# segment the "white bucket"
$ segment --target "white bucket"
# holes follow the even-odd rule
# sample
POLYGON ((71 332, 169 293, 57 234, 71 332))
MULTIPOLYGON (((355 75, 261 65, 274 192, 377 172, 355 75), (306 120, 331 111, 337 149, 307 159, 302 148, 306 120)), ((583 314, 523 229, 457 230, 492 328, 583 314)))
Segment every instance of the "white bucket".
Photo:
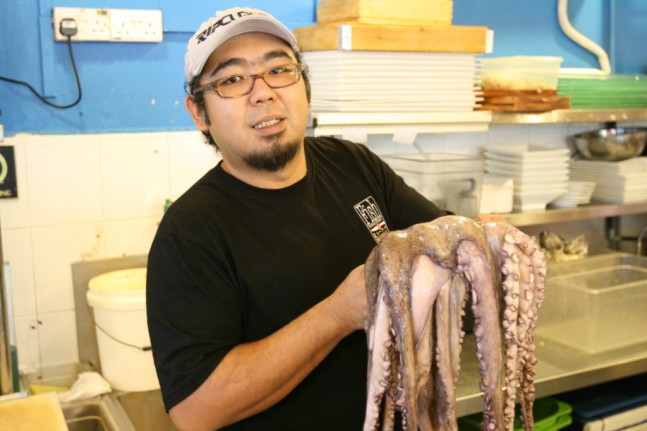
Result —
POLYGON ((90 279, 87 297, 89 305, 93 307, 95 324, 102 374, 114 389, 124 391, 145 391, 159 389, 159 384, 154 366, 146 316, 146 267, 109 272, 90 279))

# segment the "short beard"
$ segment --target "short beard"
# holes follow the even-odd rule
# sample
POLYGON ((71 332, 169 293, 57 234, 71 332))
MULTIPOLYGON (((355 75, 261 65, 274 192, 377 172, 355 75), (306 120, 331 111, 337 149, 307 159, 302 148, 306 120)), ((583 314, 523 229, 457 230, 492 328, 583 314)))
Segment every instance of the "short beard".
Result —
POLYGON ((270 172, 275 172, 284 168, 289 162, 293 160, 298 152, 300 145, 299 141, 292 141, 282 145, 281 146, 280 139, 274 138, 273 137, 270 148, 266 151, 247 155, 243 158, 247 165, 253 168, 270 172))

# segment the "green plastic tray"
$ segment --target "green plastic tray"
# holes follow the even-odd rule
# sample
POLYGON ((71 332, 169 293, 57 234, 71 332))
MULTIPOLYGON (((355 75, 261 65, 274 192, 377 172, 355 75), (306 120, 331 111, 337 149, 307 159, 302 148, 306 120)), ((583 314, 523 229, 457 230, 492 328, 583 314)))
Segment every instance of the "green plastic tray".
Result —
MULTIPOLYGON (((534 423, 534 431, 555 431, 564 428, 572 423, 572 416, 571 418, 572 407, 568 404, 554 398, 549 397, 536 400, 533 407, 534 423)), ((481 431, 482 412, 475 414, 459 418, 458 423, 460 431, 481 431)), ((517 413, 514 426, 516 431, 523 431, 518 406, 517 407, 517 413)))

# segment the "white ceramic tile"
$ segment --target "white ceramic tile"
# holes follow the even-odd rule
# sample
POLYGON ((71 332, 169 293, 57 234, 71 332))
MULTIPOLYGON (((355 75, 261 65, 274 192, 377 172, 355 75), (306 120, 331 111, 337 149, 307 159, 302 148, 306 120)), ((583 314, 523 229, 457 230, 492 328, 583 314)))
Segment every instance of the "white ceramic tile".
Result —
POLYGON ((18 197, 0 199, 0 218, 3 228, 24 227, 29 226, 31 222, 29 207, 29 188, 27 178, 27 174, 25 148, 25 135, 17 135, 4 141, 2 145, 9 145, 14 147, 14 151, 17 187, 18 197))
POLYGON ((124 219, 155 216, 161 214, 164 200, 168 197, 169 190, 168 167, 168 150, 165 133, 153 133, 149 134, 140 133, 136 134, 115 134, 101 135, 100 140, 101 148, 102 184, 105 220, 124 219))
POLYGON ((15 318, 15 333, 19 367, 22 372, 34 372, 40 369, 40 359, 39 330, 38 317, 35 315, 28 315, 15 318))
POLYGON ((168 133, 170 173, 170 194, 169 198, 174 200, 182 194, 209 170, 214 167, 221 158, 213 147, 205 143, 204 139, 201 133, 197 131, 192 131, 188 132, 168 133))
POLYGON ((153 239, 157 229, 161 217, 155 217, 143 219, 106 222, 105 231, 106 257, 108 258, 148 254, 153 239))
POLYGON ((100 160, 98 139, 96 135, 49 135, 47 136, 31 136, 26 139, 27 174, 30 191, 30 207, 33 226, 86 222, 101 220, 102 216, 100 177, 100 160))
POLYGON ((66 364, 73 364, 79 362, 75 314, 73 310, 69 311, 50 313, 43 313, 39 315, 39 344, 41 355, 41 366, 42 368, 66 364))
POLYGON ((74 225, 34 228, 32 233, 33 237, 34 259, 34 268, 37 304, 39 313, 48 312, 70 310, 74 309, 71 263, 80 261, 101 259, 105 258, 104 231, 102 224, 80 224, 74 225))
POLYGON ((8 263, 9 282, 12 294, 13 311, 15 316, 31 315, 36 313, 36 298, 34 282, 33 259, 33 255, 31 237, 31 230, 27 228, 19 229, 2 229, 2 244, 4 261, 8 263))

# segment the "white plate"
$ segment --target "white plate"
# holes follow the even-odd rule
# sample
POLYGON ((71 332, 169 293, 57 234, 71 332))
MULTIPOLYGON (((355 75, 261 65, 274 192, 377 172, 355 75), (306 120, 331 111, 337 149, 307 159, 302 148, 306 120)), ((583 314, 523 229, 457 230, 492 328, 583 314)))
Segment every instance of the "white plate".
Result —
POLYGON ((567 156, 555 156, 545 157, 541 156, 533 157, 510 157, 496 154, 485 151, 483 153, 486 159, 496 161, 500 163, 511 163, 509 164, 517 163, 515 164, 524 163, 524 164, 531 163, 541 163, 546 164, 557 163, 561 165, 566 164, 570 169, 570 164, 569 160, 567 156))
POLYGON ((514 194, 513 203, 515 210, 526 211, 533 211, 545 209, 548 203, 554 200, 564 194, 564 192, 550 192, 546 193, 523 195, 514 194))
POLYGON ((511 155, 498 153, 486 150, 482 152, 486 158, 502 162, 515 163, 544 162, 545 163, 569 163, 569 154, 560 154, 548 153, 546 154, 537 152, 533 153, 524 153, 525 155, 511 155))
POLYGON ((570 172, 568 163, 535 161, 529 161, 514 163, 503 162, 491 159, 486 159, 486 166, 491 166, 500 169, 511 170, 509 171, 524 173, 538 173, 553 172, 564 173, 566 174, 570 172))
POLYGON ((554 148, 535 145, 523 144, 512 144, 508 145, 490 145, 485 147, 484 150, 491 155, 505 156, 520 159, 544 158, 549 157, 568 157, 570 153, 570 150, 566 148, 554 148))
POLYGON ((516 182, 519 181, 523 183, 563 183, 568 181, 569 177, 568 172, 552 171, 545 171, 540 173, 522 172, 513 171, 506 169, 501 169, 491 166, 486 166, 486 172, 498 175, 512 177, 516 182))

